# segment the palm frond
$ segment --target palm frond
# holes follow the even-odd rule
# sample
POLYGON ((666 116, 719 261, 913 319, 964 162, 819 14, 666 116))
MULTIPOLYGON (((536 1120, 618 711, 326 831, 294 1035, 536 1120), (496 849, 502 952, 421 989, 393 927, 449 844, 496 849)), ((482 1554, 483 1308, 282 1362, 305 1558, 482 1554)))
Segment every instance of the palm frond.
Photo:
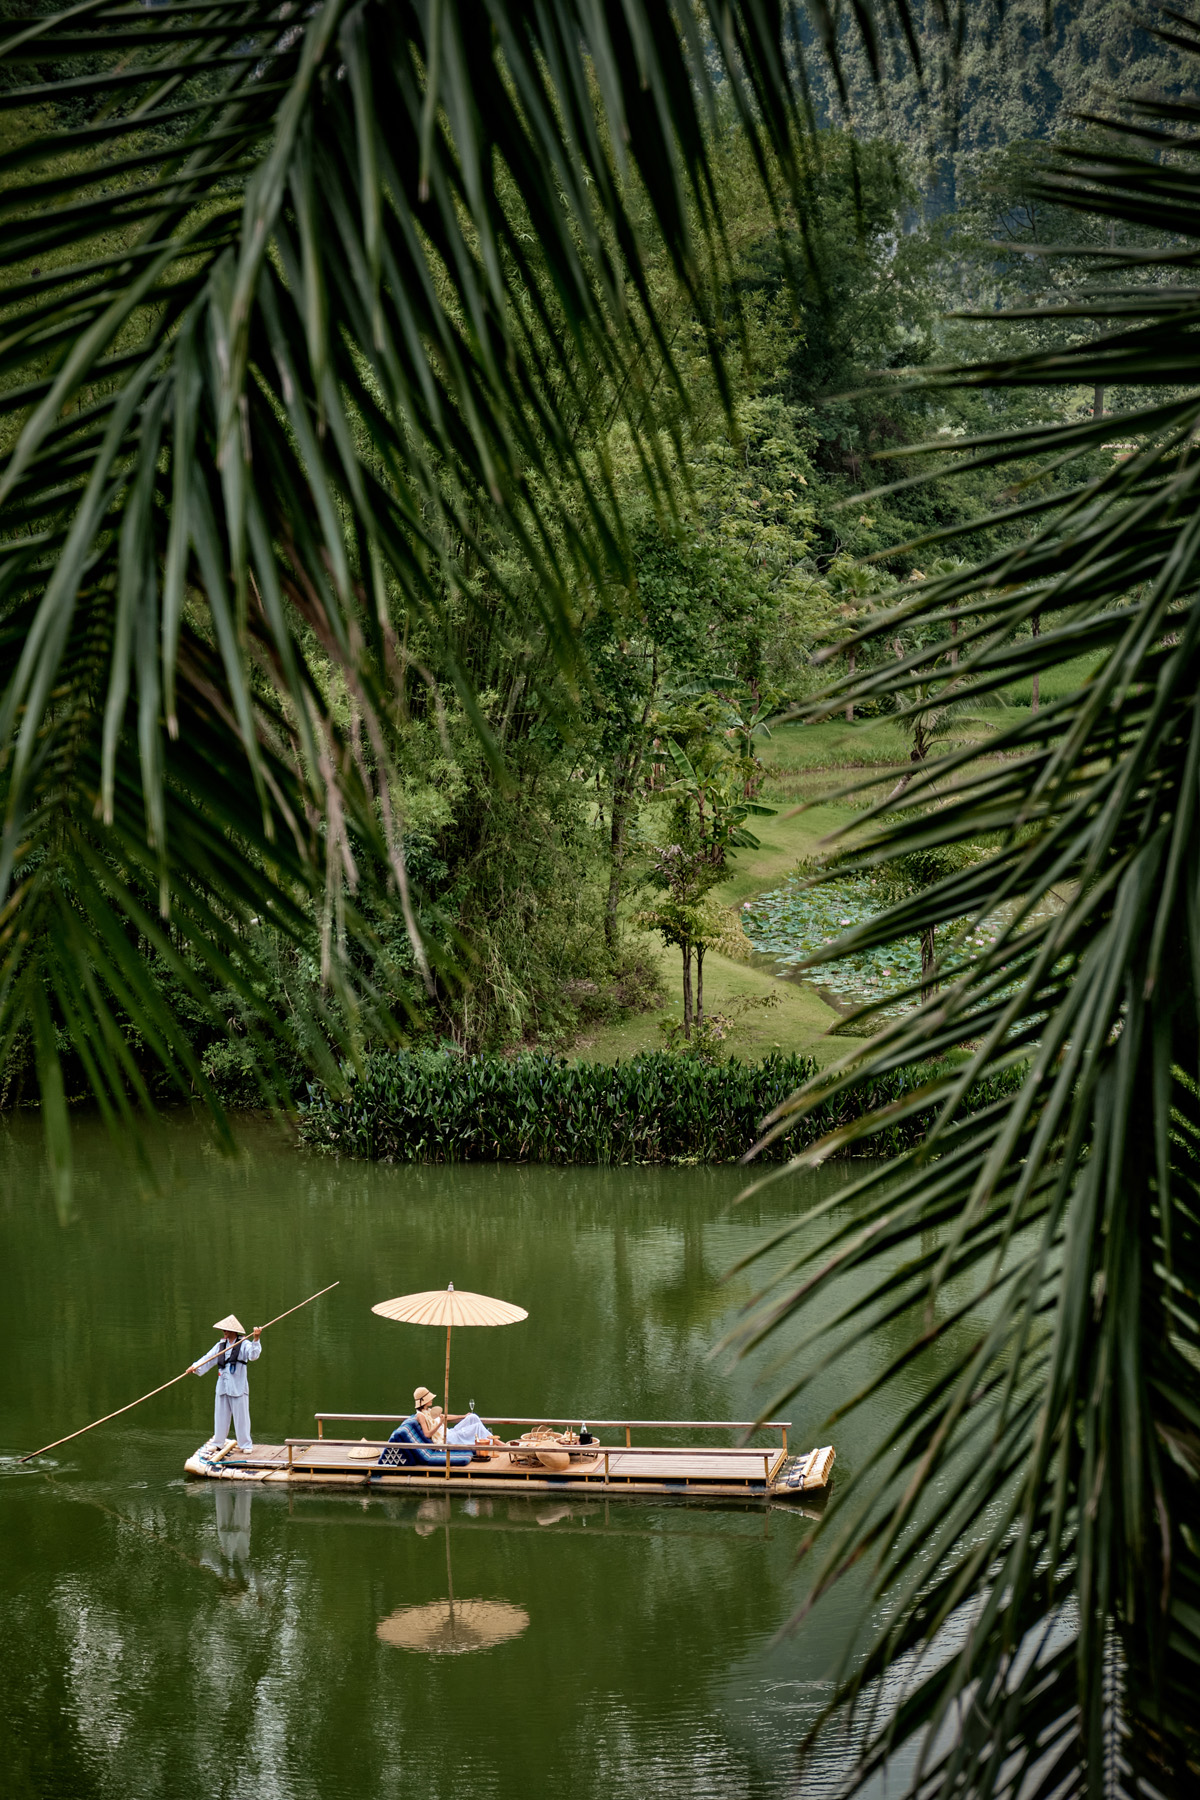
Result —
MULTIPOLYGON (((0 47, 0 258, 5 274, 0 346, 0 595, 6 634, 0 708, 4 793, 0 888, 11 959, 0 997, 0 1041, 34 1029, 44 1092, 62 1093, 57 1047, 66 1034, 106 1102, 138 1090, 113 1007, 184 1086, 205 1087, 142 970, 91 928, 132 858, 140 897, 119 903, 129 934, 218 968, 250 1005, 247 920, 267 917, 293 935, 323 915, 325 970, 356 1017, 356 914, 344 895, 364 865, 390 870, 422 968, 431 964, 408 881, 396 789, 396 710, 410 625, 427 629, 495 761, 498 753, 444 628, 448 599, 478 605, 458 573, 463 545, 488 567, 491 605, 513 610, 501 544, 516 550, 554 656, 575 670, 575 592, 625 557, 602 454, 584 468, 599 382, 617 398, 653 484, 667 473, 646 384, 673 367, 647 280, 640 221, 649 219, 721 362, 712 256, 720 234, 704 140, 720 86, 752 135, 761 170, 789 168, 798 122, 780 10, 759 0, 732 8, 423 6, 328 0, 297 15, 275 2, 146 9, 88 0, 64 13, 7 21, 0 47), (340 729, 329 673, 364 725, 365 755, 340 729)), ((61 1104, 54 1153, 66 1168, 61 1104)))
MULTIPOLYGON (((936 383, 1136 386, 1151 397, 1119 414, 979 440, 969 453, 977 466, 1092 451, 1118 430, 1138 451, 1079 482, 1020 542, 912 590, 859 637, 922 625, 913 653, 829 689, 824 707, 876 697, 901 708, 927 705, 929 692, 985 694, 1087 650, 1095 670, 1079 689, 921 767, 903 793, 878 800, 847 862, 861 870, 913 850, 983 841, 987 853, 823 951, 814 962, 938 925, 977 926, 990 917, 996 940, 970 951, 967 966, 816 1078, 774 1117, 776 1132, 823 1099, 914 1060, 954 1052, 924 1095, 938 1110, 925 1144, 834 1196, 740 1325, 740 1342, 757 1341, 852 1280, 834 1331, 811 1329, 789 1361, 788 1395, 802 1394, 851 1339, 886 1320, 903 1335, 870 1392, 890 1397, 891 1430, 835 1501, 823 1526, 825 1586, 869 1554, 881 1620, 839 1697, 875 1707, 860 1777, 905 1750, 920 1795, 1188 1794, 1200 1773, 1200 1740, 1189 1695, 1200 1655, 1200 1546, 1195 1531, 1200 1485, 1200 1111, 1200 507, 1200 396, 1194 370, 1200 302, 1186 275, 1200 248, 1200 165, 1173 108, 1148 147, 1154 108, 1144 103, 1112 153, 1073 151, 1051 165, 1044 191, 1102 218, 1148 217, 1176 235, 1170 271, 1152 255, 1119 292, 1085 295, 1067 316, 1092 320, 1095 334, 1051 352, 934 375, 936 383), (1017 1093, 968 1118, 965 1102, 985 1075, 1014 1064, 1028 1071, 1017 1093), (956 668, 946 658, 951 618, 958 622, 956 668)), ((798 1168, 851 1144, 866 1150, 886 1120, 875 1115, 795 1160, 798 1168)))

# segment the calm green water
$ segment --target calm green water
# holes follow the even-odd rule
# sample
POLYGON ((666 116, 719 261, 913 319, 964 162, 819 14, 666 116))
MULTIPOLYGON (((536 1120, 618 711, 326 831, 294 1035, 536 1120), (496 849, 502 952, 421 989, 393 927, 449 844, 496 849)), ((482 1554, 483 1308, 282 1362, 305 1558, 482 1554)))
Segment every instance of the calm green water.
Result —
MULTIPOLYGON (((834 1660, 854 1629, 858 1595, 848 1586, 800 1631, 777 1638, 811 1578, 793 1562, 808 1521, 798 1513, 642 1503, 445 1502, 219 1490, 183 1479, 183 1459, 211 1431, 213 1376, 182 1384, 25 1472, 0 1462, 0 1785, 7 1796, 340 1800, 340 1796, 648 1796, 823 1794, 838 1776, 833 1750, 798 1778, 792 1749, 824 1697, 834 1660), (494 1647, 450 1657, 381 1642, 376 1628, 399 1608, 444 1599, 451 1580, 456 1600, 503 1602, 520 1632, 494 1647)), ((35 1131, 21 1122, 0 1136, 0 1300, 10 1349, 0 1434, 5 1460, 113 1408, 177 1372, 213 1342, 210 1322, 233 1308, 248 1326, 337 1278, 338 1290, 269 1333, 250 1380, 255 1438, 266 1442, 311 1429, 314 1410, 405 1410, 417 1381, 441 1391, 444 1334, 390 1323, 371 1314, 372 1301, 453 1281, 527 1306, 526 1324, 455 1334, 451 1400, 491 1412, 697 1418, 748 1417, 764 1398, 764 1361, 709 1357, 723 1317, 749 1284, 718 1285, 721 1270, 818 1189, 782 1182, 730 1215, 725 1209, 744 1181, 739 1170, 390 1169, 315 1160, 252 1128, 238 1161, 223 1159, 187 1119, 164 1128, 158 1193, 147 1191, 97 1126, 80 1128, 77 1219, 65 1228, 54 1219, 35 1131)), ((793 1433, 801 1448, 816 1441, 823 1409, 870 1376, 879 1350, 869 1339, 852 1345, 793 1433)), ((869 1417, 836 1436, 840 1470, 852 1469, 869 1417)))

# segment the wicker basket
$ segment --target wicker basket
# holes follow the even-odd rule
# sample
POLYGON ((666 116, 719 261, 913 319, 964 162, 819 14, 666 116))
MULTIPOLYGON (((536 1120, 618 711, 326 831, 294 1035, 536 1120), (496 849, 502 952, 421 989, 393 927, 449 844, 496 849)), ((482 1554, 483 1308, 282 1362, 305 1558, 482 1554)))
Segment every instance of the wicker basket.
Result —
POLYGON ((578 1444, 578 1434, 569 1431, 560 1432, 548 1426, 539 1426, 510 1442, 510 1452, 513 1463, 518 1467, 541 1468, 551 1472, 561 1473, 569 1470, 570 1458, 567 1447, 578 1444))

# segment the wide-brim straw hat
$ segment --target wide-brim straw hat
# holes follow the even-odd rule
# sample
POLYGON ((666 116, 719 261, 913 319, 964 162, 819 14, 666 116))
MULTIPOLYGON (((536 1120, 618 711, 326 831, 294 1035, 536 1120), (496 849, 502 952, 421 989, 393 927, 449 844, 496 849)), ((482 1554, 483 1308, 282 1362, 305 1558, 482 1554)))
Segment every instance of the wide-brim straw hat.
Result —
POLYGON ((418 1410, 433 1402, 437 1398, 426 1386, 418 1386, 414 1391, 414 1404, 418 1410))
POLYGON ((235 1315, 231 1314, 220 1321, 216 1322, 214 1328, 222 1332, 232 1331, 241 1336, 246 1336, 245 1329, 235 1315))

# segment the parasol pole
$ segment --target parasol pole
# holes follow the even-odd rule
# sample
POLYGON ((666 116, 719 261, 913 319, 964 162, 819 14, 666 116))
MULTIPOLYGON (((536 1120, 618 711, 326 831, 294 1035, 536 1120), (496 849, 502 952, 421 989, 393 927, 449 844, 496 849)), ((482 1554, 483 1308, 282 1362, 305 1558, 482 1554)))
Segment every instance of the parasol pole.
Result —
POLYGON ((451 1332, 452 1326, 448 1323, 447 1329, 445 1371, 443 1398, 443 1422, 445 1449, 445 1478, 449 1480, 451 1471, 449 1434, 450 1424, 449 1420, 450 1410, 449 1381, 451 1332))
MULTIPOLYGON (((159 1386, 126 1405, 43 1447, 18 1459, 18 1466, 68 1442, 127 1412, 192 1374, 194 1365, 190 1366, 159 1386)), ((340 1284, 335 1282, 282 1313, 259 1328, 260 1332, 310 1303, 340 1284)))

